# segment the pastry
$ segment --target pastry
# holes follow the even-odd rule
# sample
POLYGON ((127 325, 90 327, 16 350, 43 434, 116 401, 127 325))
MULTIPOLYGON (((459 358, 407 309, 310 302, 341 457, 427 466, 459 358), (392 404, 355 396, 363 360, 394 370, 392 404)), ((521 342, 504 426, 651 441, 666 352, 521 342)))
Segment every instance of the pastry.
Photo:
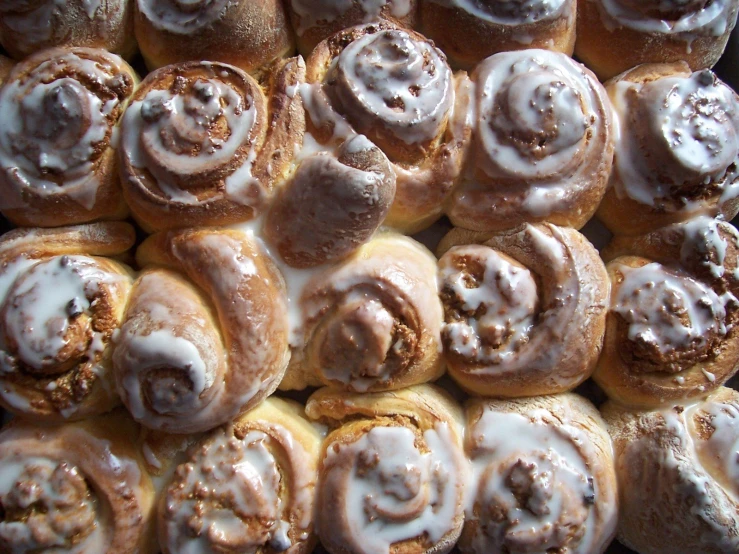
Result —
POLYGON ((615 137, 610 104, 604 88, 590 71, 564 54, 539 50, 523 50, 496 54, 483 61, 471 75, 475 88, 473 138, 465 170, 447 203, 445 212, 456 226, 478 231, 498 231, 515 228, 526 222, 533 223, 547 221, 562 226, 580 228, 592 217, 605 191, 612 164, 615 137))
POLYGON ((149 74, 136 91, 122 120, 119 153, 124 193, 136 219, 148 231, 187 226, 223 225, 252 219, 264 210, 275 184, 288 172, 293 151, 300 148, 304 127, 304 118, 299 96, 291 92, 304 77, 303 60, 293 58, 274 65, 264 89, 249 75, 236 67, 214 62, 192 62, 164 67, 149 74))
POLYGON ((493 400, 471 399, 466 406, 466 426, 465 449, 471 463, 471 474, 464 529, 459 542, 460 552, 481 554, 494 552, 519 553, 535 553, 602 554, 615 534, 618 514, 617 502, 618 494, 611 441, 605 425, 598 412, 587 400, 574 394, 566 394, 516 400, 493 400))
POLYGON ((119 331, 133 281, 133 272, 126 266, 110 258, 122 254, 134 244, 134 229, 126 223, 112 222, 54 229, 18 229, 5 234, 0 239, 0 405, 14 414, 37 421, 55 422, 81 419, 109 411, 119 403, 115 390, 111 358, 114 339, 119 331))
POLYGON ((149 237, 139 248, 136 259, 145 269, 135 283, 113 356, 117 390, 134 419, 149 428, 175 433, 192 433, 215 428, 254 407, 275 390, 283 375, 289 359, 287 305, 283 280, 271 260, 253 238, 237 230, 196 229, 160 233, 149 237))
POLYGON ((598 217, 615 234, 639 234, 698 215, 720 215, 730 221, 739 210, 739 96, 709 70, 691 72, 686 63, 641 65, 608 82, 607 86, 619 124, 620 132, 609 188, 598 210, 598 217))
POLYGON ((116 125, 123 112, 125 102, 133 92, 137 78, 131 67, 119 57, 102 50, 82 48, 44 50, 17 64, 0 92, 0 111, 3 121, 0 131, 0 211, 15 225, 51 227, 83 223, 98 220, 122 219, 129 213, 120 189, 115 152, 113 148, 116 125))
POLYGON ((590 376, 601 353, 609 289, 606 272, 595 248, 576 230, 544 225, 526 225, 518 232, 495 235, 452 230, 439 246, 439 292, 444 309, 444 323, 441 334, 449 375, 468 393, 486 396, 519 397, 549 394, 571 390, 590 376))

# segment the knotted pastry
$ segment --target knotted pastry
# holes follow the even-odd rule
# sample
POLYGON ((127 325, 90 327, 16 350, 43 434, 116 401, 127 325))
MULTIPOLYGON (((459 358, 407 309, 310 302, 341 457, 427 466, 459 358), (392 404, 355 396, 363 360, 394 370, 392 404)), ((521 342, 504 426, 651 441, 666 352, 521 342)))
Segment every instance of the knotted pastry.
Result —
POLYGON ((466 406, 466 452, 471 462, 471 477, 467 502, 465 526, 458 545, 461 552, 482 554, 502 552, 513 554, 533 553, 602 554, 615 534, 617 522, 617 487, 611 441, 605 425, 598 412, 587 400, 574 394, 566 394, 518 400, 493 400, 471 399, 466 406))
POLYGON ((285 11, 281 0, 135 0, 136 8, 134 22, 135 34, 142 54, 149 68, 154 69, 171 64, 204 59, 228 63, 250 72, 260 71, 271 62, 289 54, 294 50, 294 42, 285 11))
POLYGON ((608 284, 606 272, 595 248, 577 231, 548 224, 530 225, 515 233, 494 235, 453 230, 441 243, 439 249, 439 288, 445 316, 441 334, 449 374, 465 390, 476 395, 516 397, 550 394, 570 390, 589 377, 601 352, 607 308, 608 284))
POLYGON ((593 377, 611 398, 627 405, 646 407, 702 396, 726 382, 736 372, 739 353, 739 329, 736 325, 739 314, 739 275, 737 271, 738 233, 729 225, 705 217, 664 228, 628 242, 626 237, 617 239, 603 253, 609 257, 617 256, 607 266, 612 286, 611 301, 603 353, 593 377))
POLYGON ((134 229, 126 223, 100 223, 52 230, 28 229, 11 231, 0 238, 0 405, 13 413, 36 420, 54 421, 79 419, 106 412, 118 404, 111 362, 112 342, 119 330, 133 280, 132 270, 120 263, 104 257, 122 254, 135 243, 134 229))
POLYGON ((0 5, 0 44, 14 58, 20 60, 34 53, 50 47, 84 47, 97 48, 118 54, 128 58, 136 51, 136 43, 133 36, 133 2, 129 0, 66 0, 62 2, 55 0, 1 0, 0 5))
POLYGON ((164 232, 149 237, 137 251, 137 260, 145 270, 135 283, 113 358, 118 391, 135 420, 150 428, 177 433, 191 433, 211 429, 254 407, 276 389, 289 360, 287 310, 284 283, 273 263, 253 237, 235 230, 201 229, 164 232))
POLYGON ((105 552, 112 554, 131 554, 156 551, 153 538, 154 490, 134 444, 137 433, 136 425, 121 413, 56 427, 36 426, 16 419, 0 433, 0 462, 3 478, 0 482, 0 502, 3 508, 0 524, 0 550, 4 552, 44 552, 90 554, 105 552))
POLYGON ((287 5, 293 27, 297 36, 298 50, 307 57, 319 42, 342 30, 356 25, 386 20, 406 28, 413 28, 416 22, 417 0, 287 0, 287 5))
POLYGON ((119 151, 124 192, 136 219, 148 230, 158 230, 189 225, 197 226, 235 223, 253 218, 263 210, 275 184, 288 172, 293 152, 299 148, 305 124, 299 96, 293 90, 304 77, 304 64, 298 57, 280 62, 273 66, 265 85, 266 94, 253 78, 236 67, 214 62, 191 62, 162 68, 149 74, 137 90, 123 118, 119 151))
POLYGON ((666 63, 684 61, 694 70, 713 67, 721 56, 736 22, 739 5, 738 0, 649 0, 645 1, 627 0, 585 0, 578 5, 577 37, 574 54, 604 80, 644 63, 666 63))
POLYGON ((479 231, 497 231, 515 228, 523 223, 548 221, 558 225, 580 228, 591 218, 604 194, 612 164, 615 139, 610 104, 605 90, 590 71, 564 54, 538 49, 495 54, 480 64, 471 76, 475 87, 475 122, 471 150, 465 172, 448 203, 446 212, 456 226, 479 231))
POLYGON ((58 48, 41 52, 16 65, 0 93, 0 111, 4 123, 0 127, 0 211, 16 225, 49 227, 82 223, 103 219, 123 219, 128 213, 120 188, 115 152, 113 148, 115 127, 122 113, 125 101, 132 95, 137 78, 132 69, 119 57, 102 50, 80 48, 66 49, 58 48))
POLYGON ((307 401, 306 415, 327 425, 332 429, 326 438, 319 466, 319 483, 316 514, 316 527, 323 546, 332 554, 388 554, 393 551, 408 554, 445 554, 453 548, 463 526, 463 505, 467 466, 462 448, 462 414, 458 406, 437 387, 422 385, 393 392, 352 395, 320 388, 307 401))
POLYGON ((436 379, 443 373, 439 332, 443 315, 437 294, 435 259, 423 246, 411 239, 394 233, 381 233, 341 263, 317 272, 305 286, 299 300, 303 326, 299 333, 300 339, 281 389, 290 389, 323 384, 358 392, 393 390, 436 379))
POLYGON ((307 80, 311 85, 300 90, 311 122, 309 129, 312 137, 324 146, 339 138, 345 138, 357 133, 363 134, 387 155, 397 178, 395 199, 385 223, 409 234, 429 225, 441 215, 441 206, 460 170, 465 146, 469 137, 470 102, 469 81, 465 73, 453 74, 443 53, 421 35, 384 22, 344 30, 320 43, 307 60, 307 80))
POLYGON ((487 57, 500 52, 536 48, 546 49, 571 55, 575 45, 575 24, 577 4, 574 0, 538 0, 503 2, 496 0, 421 0, 420 15, 422 32, 434 41, 447 55, 454 66, 470 70, 487 57))
POLYGON ((211 432, 191 448, 189 458, 177 467, 173 477, 161 496, 158 523, 160 543, 165 554, 184 552, 286 552, 290 554, 309 554, 317 542, 313 529, 314 498, 317 476, 317 466, 322 437, 318 430, 305 418, 302 406, 272 396, 258 407, 227 425, 211 432))
POLYGON ((691 404, 666 406, 657 411, 633 411, 610 401, 603 408, 603 414, 613 439, 620 496, 619 541, 642 554, 721 554, 739 551, 739 463, 736 457, 739 440, 739 394, 734 390, 722 387, 706 398, 691 404))
POLYGON ((621 75, 606 84, 619 120, 620 133, 610 186, 598 211, 598 216, 611 231, 618 234, 638 234, 700 214, 721 215, 730 221, 739 210, 739 96, 708 70, 692 73, 685 63, 643 65, 621 75))

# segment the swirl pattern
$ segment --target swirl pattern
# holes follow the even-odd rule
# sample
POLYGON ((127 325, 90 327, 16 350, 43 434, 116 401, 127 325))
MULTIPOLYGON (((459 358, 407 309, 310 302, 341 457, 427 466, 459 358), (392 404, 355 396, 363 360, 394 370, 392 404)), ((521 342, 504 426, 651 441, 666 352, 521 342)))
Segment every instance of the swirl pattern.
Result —
POLYGON ((124 191, 134 213, 146 228, 160 229, 186 224, 223 224, 250 219, 262 210, 272 189, 272 179, 281 175, 300 134, 302 118, 287 122, 293 114, 291 99, 285 94, 288 84, 295 85, 302 72, 299 60, 288 60, 275 78, 277 82, 270 104, 255 79, 235 67, 209 62, 193 62, 161 69, 150 74, 137 91, 122 120, 122 139, 119 147, 124 191), (283 151, 272 157, 272 149, 283 151), (276 114, 272 106, 281 106, 276 114))
POLYGON ((0 91, 0 113, 4 122, 0 134, 0 189, 2 193, 0 208, 9 219, 20 225, 54 226, 122 217, 126 212, 117 181, 115 158, 112 143, 113 129, 122 113, 123 103, 133 92, 135 77, 132 69, 121 59, 104 51, 78 48, 69 50, 52 49, 27 59, 16 67, 12 80, 0 91))
POLYGON ((456 225, 477 230, 502 230, 516 227, 525 222, 546 221, 579 228, 591 217, 604 193, 612 162, 614 143, 610 106, 605 91, 591 72, 565 55, 540 49, 497 54, 484 61, 471 77, 477 85, 476 99, 477 123, 474 129, 473 148, 469 171, 453 194, 447 213, 456 225))
POLYGON ((135 420, 150 428, 179 433, 204 431, 231 420, 241 413, 257 405, 277 387, 289 360, 287 308, 283 281, 276 268, 253 240, 241 232, 202 229, 158 234, 151 237, 140 247, 138 255, 143 265, 163 265, 169 268, 147 270, 135 283, 113 359, 118 391, 135 420))
POLYGON ((117 335, 132 283, 132 272, 120 263, 97 256, 121 254, 134 244, 134 230, 126 224, 98 224, 50 231, 16 231, 5 235, 0 242, 0 382, 0 403, 10 411, 43 420, 78 419, 110 410, 118 401, 111 389, 112 379, 111 355, 113 338, 117 335))
POLYGON ((494 236, 482 244, 470 244, 461 232, 446 238, 444 248, 451 247, 439 259, 439 288, 445 314, 442 339, 451 376, 464 388, 477 394, 528 396, 570 390, 589 376, 598 358, 605 325, 607 291, 605 270, 594 248, 577 231, 546 226, 528 226, 516 234, 494 236))

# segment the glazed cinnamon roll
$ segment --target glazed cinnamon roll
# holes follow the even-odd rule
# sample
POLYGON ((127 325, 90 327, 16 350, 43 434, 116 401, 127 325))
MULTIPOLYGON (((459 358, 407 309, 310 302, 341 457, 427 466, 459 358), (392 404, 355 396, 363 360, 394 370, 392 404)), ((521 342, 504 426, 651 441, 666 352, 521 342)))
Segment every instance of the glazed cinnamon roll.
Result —
POLYGON ((640 238, 630 247, 620 240, 606 250, 607 255, 633 252, 639 255, 621 255, 607 264, 612 290, 603 353, 593 377, 611 398, 627 405, 644 407, 657 406, 667 401, 681 401, 702 396, 726 382, 736 371, 736 360, 739 355, 739 329, 736 325, 739 314, 739 275, 737 271, 738 234, 727 224, 714 223, 706 219, 673 225, 640 238))
POLYGON ((322 544, 331 554, 404 552, 408 554, 435 553, 445 554, 453 548, 462 528, 466 464, 462 448, 461 411, 442 390, 429 385, 423 385, 389 393, 350 395, 321 388, 308 399, 306 410, 309 417, 328 425, 332 429, 326 438, 319 465, 319 486, 317 498, 316 525, 322 544))
POLYGON ((272 397, 258 407, 224 427, 213 431, 191 448, 189 458, 179 465, 161 497, 158 522, 160 544, 165 554, 184 552, 286 552, 290 554, 309 554, 317 542, 313 527, 314 501, 319 453, 323 435, 305 418, 302 405, 272 397))
POLYGON ((442 241, 438 266, 440 295, 444 309, 444 323, 441 335, 450 376, 465 390, 475 395, 517 397, 550 394, 571 390, 590 376, 601 352, 607 308, 608 284, 606 272, 595 248, 577 231, 546 224, 525 226, 521 231, 510 234, 475 236, 455 229, 442 241))
POLYGON ((589 70, 564 54, 537 49, 496 54, 480 64, 471 77, 475 87, 475 112, 478 116, 473 131, 473 140, 466 170, 448 202, 446 212, 456 226, 479 231, 497 231, 515 228, 526 222, 532 223, 546 221, 579 229, 592 217, 605 191, 612 164, 615 137, 610 106, 606 91, 589 70))
POLYGON ((697 0, 693 1, 671 0, 649 0, 644 2, 629 0, 586 0, 578 4, 577 38, 574 53, 603 80, 610 78, 637 65, 647 63, 666 63, 684 61, 694 70, 713 67, 721 56, 736 22, 739 5, 738 0, 697 0))
POLYGON ((145 270, 135 283, 113 357, 117 389, 134 419, 149 428, 175 433, 190 433, 207 430, 232 420, 241 413, 253 408, 276 389, 289 360, 287 311, 284 284, 272 261, 252 237, 235 230, 201 229, 158 233, 146 240, 137 252, 138 262, 145 270))
POLYGON ((596 409, 584 398, 569 394, 517 400, 470 400, 466 407, 466 452, 471 462, 471 475, 464 528, 459 544, 460 552, 480 554, 494 552, 533 553, 564 552, 574 554, 603 554, 616 532, 618 495, 611 441, 604 423, 596 409))
POLYGON ((434 257, 423 246, 411 239, 394 233, 381 233, 343 262, 315 274, 305 287, 299 300, 303 326, 298 333, 300 338, 281 388, 290 389, 322 384, 358 392, 392 390, 437 379, 443 371, 439 336, 442 314, 437 292, 434 257))
POLYGON ((422 32, 436 43, 447 55, 454 66, 470 70, 484 59, 496 53, 533 48, 550 50, 571 55, 575 44, 575 26, 577 3, 572 0, 543 1, 539 0, 504 2, 493 0, 421 0, 420 15, 422 32))
POLYGON ((286 3, 297 38, 298 50, 307 57, 319 42, 344 29, 357 25, 387 20, 405 28, 413 28, 416 23, 417 0, 288 0, 286 3))
POLYGON ((283 5, 282 0, 238 0, 234 1, 220 0, 134 0, 136 5, 134 24, 136 38, 148 68, 155 69, 166 65, 204 59, 230 64, 250 72, 262 71, 270 62, 292 53, 294 49, 294 41, 283 5))
POLYGON ((300 148, 304 126, 304 118, 299 96, 293 91, 304 76, 304 65, 298 57, 275 64, 264 89, 251 77, 236 67, 213 62, 192 62, 165 67, 149 74, 135 93, 122 121, 119 152, 124 193, 137 221, 147 230, 158 230, 184 226, 228 224, 251 219, 263 211, 274 186, 288 171, 293 152, 300 148))
POLYGON ((103 219, 123 219, 128 211, 121 193, 114 149, 115 127, 123 111, 124 104, 133 92, 137 77, 132 69, 119 57, 102 50, 80 48, 64 49, 45 50, 16 65, 8 82, 0 91, 0 111, 3 121, 0 131, 0 211, 16 225, 49 227, 82 223, 103 219))
POLYGON ((398 28, 389 23, 377 23, 353 28, 339 32, 318 45, 307 61, 307 79, 310 85, 301 89, 310 122, 308 127, 312 137, 325 148, 338 140, 362 133, 388 156, 397 178, 395 198, 385 224, 407 233, 415 232, 429 225, 441 215, 441 206, 460 170, 465 145, 469 137, 470 82, 464 73, 454 75, 448 65, 444 54, 419 34, 398 28))
POLYGON ((603 408, 603 414, 613 439, 620 496, 619 541, 642 554, 692 554, 697 552, 716 553, 736 552, 739 547, 739 489, 737 451, 739 440, 739 393, 723 387, 706 398, 695 403, 668 405, 657 411, 633 411, 609 401, 603 408))
POLYGON ((0 433, 0 462, 3 478, 0 482, 0 502, 3 508, 0 520, 0 549, 4 552, 50 552, 131 554, 156 551, 153 533, 154 495, 152 484, 137 454, 134 441, 138 431, 131 420, 119 413, 56 427, 35 426, 16 419, 0 433))
POLYGON ((44 49, 54 47, 82 47, 97 48, 127 57, 131 56, 137 50, 133 34, 133 2, 129 0, 69 0, 62 2, 51 0, 0 0, 0 44, 13 57, 19 60, 44 49))
POLYGON ((598 211, 598 216, 609 229, 617 234, 638 234, 700 214, 720 215, 730 221, 739 211, 739 96, 710 71, 691 72, 685 63, 643 65, 621 75, 607 84, 619 123, 620 133, 610 186, 598 211))
POLYGON ((0 406, 16 414, 36 420, 53 421, 80 419, 108 411, 117 405, 111 359, 113 341, 119 331, 133 280, 132 271, 126 266, 105 256, 121 255, 134 244, 134 229, 126 223, 101 223, 53 230, 15 230, 4 235, 0 240, 0 406))

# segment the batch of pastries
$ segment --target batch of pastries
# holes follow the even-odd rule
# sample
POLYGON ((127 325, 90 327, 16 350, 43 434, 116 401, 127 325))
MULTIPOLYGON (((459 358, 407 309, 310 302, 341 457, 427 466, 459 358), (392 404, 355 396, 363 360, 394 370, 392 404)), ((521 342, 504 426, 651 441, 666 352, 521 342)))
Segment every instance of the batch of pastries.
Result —
POLYGON ((596 554, 621 551, 614 538, 640 554, 739 553, 739 394, 725 385, 739 367, 739 233, 729 222, 739 211, 739 97, 710 70, 722 54, 737 18, 738 0, 0 0, 0 43, 9 56, 0 61, 0 212, 15 228, 0 237, 0 405, 7 412, 0 436, 0 553, 306 553, 323 549, 332 554, 596 554), (598 251, 580 230, 587 224, 612 237, 598 251))

